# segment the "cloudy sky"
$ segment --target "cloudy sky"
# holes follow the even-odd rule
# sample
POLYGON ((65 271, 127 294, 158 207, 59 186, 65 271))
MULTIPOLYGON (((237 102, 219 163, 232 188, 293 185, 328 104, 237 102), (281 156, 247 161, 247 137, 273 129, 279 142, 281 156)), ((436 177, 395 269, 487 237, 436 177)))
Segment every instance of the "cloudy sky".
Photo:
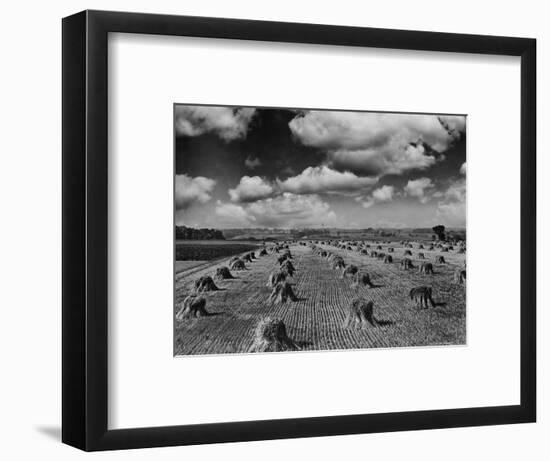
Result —
POLYGON ((236 227, 277 227, 281 228, 320 227, 362 228, 369 227, 431 227, 439 223, 449 227, 465 227, 466 176, 466 116, 308 110, 257 109, 253 108, 176 105, 174 114, 176 170, 175 187, 176 224, 197 227, 229 228, 236 227))

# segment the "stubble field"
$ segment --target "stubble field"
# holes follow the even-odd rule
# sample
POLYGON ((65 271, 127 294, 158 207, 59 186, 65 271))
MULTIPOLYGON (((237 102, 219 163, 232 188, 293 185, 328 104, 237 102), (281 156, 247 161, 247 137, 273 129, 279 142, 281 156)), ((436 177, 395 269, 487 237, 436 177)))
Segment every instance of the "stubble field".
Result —
POLYGON ((246 270, 232 271, 233 279, 214 280, 218 290, 200 293, 205 300, 206 316, 177 318, 184 300, 195 291, 194 282, 203 276, 213 276, 217 268, 229 265, 229 257, 224 256, 195 264, 176 265, 174 319, 174 355, 246 353, 253 349, 257 325, 266 318, 283 320, 288 335, 301 350, 361 349, 365 348, 458 345, 466 344, 466 284, 457 283, 454 277, 456 269, 464 267, 466 255, 453 249, 448 251, 407 248, 398 242, 384 243, 371 241, 372 247, 381 245, 380 252, 387 252, 389 247, 394 248, 392 263, 359 252, 368 242, 358 242, 359 246, 348 246, 325 242, 302 243, 292 242, 289 247, 296 273, 287 279, 297 298, 283 303, 270 300, 271 288, 267 286, 269 275, 278 270, 280 253, 269 251, 267 255, 260 256, 246 263, 246 270), (375 323, 362 325, 358 328, 344 326, 352 301, 357 298, 372 301, 375 323), (361 273, 368 273, 373 286, 353 286, 353 277, 342 277, 342 270, 332 269, 329 260, 320 254, 324 251, 343 258, 346 266, 355 265, 361 273), (432 287, 433 303, 427 308, 420 307, 409 298, 410 289, 422 286, 432 287), (418 268, 423 261, 433 264, 434 274, 421 274, 418 268), (410 269, 402 269, 400 263, 405 257, 410 258, 414 267, 410 269), (435 263, 436 256, 443 256, 446 263, 435 263), (425 254, 425 260, 418 259, 419 250, 425 254), (407 250, 413 254, 405 256, 407 250))

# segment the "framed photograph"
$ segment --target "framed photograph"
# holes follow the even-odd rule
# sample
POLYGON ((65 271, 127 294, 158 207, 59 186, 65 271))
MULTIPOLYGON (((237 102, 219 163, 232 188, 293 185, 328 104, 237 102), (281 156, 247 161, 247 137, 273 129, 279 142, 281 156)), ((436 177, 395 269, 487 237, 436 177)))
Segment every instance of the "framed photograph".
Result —
POLYGON ((85 11, 63 19, 63 442, 87 451, 533 422, 536 418, 536 43, 534 39, 242 20, 93 11, 85 11))

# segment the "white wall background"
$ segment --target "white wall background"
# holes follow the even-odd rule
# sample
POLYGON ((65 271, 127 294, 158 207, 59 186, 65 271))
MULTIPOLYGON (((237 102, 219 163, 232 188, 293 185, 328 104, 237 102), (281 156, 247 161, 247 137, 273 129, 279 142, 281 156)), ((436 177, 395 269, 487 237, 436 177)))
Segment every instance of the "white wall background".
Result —
POLYGON ((454 4, 428 0, 381 2, 280 0, 268 3, 249 0, 189 0, 185 2, 104 0, 76 1, 62 0, 54 3, 22 1, 3 5, 1 20, 0 127, 0 207, 2 219, 0 229, 0 306, 3 315, 0 324, 0 431, 2 438, 0 453, 4 459, 31 459, 35 457, 59 459, 77 459, 85 455, 60 443, 61 246, 61 17, 86 8, 321 23, 534 37, 538 38, 539 222, 538 325, 539 415, 538 424, 307 439, 132 451, 91 455, 106 459, 206 459, 258 460, 310 458, 323 459, 392 459, 455 460, 492 458, 502 460, 523 459, 542 460, 549 458, 550 404, 545 390, 550 384, 550 369, 547 358, 550 342, 543 334, 548 316, 543 310, 550 293, 544 283, 549 271, 550 245, 542 236, 549 226, 550 210, 544 207, 545 199, 550 199, 550 182, 543 183, 550 164, 544 157, 550 146, 543 129, 550 124, 550 95, 545 82, 550 82, 550 10, 543 2, 532 0, 511 3, 467 0, 454 4))

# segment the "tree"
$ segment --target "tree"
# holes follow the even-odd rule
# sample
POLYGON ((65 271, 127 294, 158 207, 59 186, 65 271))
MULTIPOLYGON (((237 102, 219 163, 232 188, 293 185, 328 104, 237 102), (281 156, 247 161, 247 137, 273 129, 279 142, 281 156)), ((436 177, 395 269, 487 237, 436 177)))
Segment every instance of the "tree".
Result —
POLYGON ((440 241, 444 241, 446 240, 445 233, 445 226, 441 225, 437 225, 432 228, 433 232, 436 234, 440 241))
POLYGON ((206 229, 208 228, 196 229, 192 228, 183 226, 176 226, 175 232, 175 236, 177 240, 225 240, 225 236, 224 236, 222 231, 214 229, 206 229))

